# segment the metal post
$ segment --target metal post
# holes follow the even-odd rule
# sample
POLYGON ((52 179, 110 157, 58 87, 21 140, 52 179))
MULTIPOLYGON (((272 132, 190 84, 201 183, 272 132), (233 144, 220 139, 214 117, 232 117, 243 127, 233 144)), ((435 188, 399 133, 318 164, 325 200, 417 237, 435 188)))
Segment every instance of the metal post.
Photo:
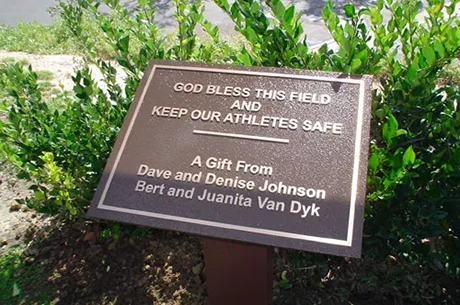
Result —
POLYGON ((259 245, 207 238, 203 238, 202 242, 204 249, 206 282, 208 291, 208 297, 209 305, 267 305, 271 304, 273 289, 273 248, 259 245))

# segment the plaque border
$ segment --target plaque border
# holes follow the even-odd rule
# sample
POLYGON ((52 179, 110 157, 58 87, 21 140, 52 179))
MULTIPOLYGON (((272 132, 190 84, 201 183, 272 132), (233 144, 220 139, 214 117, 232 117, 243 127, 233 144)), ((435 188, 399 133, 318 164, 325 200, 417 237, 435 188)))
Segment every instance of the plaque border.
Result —
POLYGON ((147 217, 213 227, 259 234, 309 241, 341 246, 352 246, 355 221, 355 215, 357 196, 360 157, 363 128, 365 96, 365 79, 356 79, 316 76, 297 74, 265 72, 240 70, 189 66, 154 64, 148 78, 126 132, 123 137, 121 145, 97 205, 96 209, 118 212, 147 217), (353 168, 350 202, 350 209, 348 221, 347 240, 329 238, 285 232, 224 223, 214 221, 204 220, 157 213, 140 210, 116 207, 104 204, 104 201, 114 176, 125 147, 148 89, 155 73, 159 69, 203 72, 257 76, 309 80, 328 82, 338 82, 359 85, 359 96, 353 168))

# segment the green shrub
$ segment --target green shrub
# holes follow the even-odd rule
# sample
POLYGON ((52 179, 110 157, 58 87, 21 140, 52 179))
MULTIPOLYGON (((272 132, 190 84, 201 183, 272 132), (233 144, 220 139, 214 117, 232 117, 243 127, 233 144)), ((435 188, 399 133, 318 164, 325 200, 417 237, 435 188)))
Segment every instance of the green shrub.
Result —
POLYGON ((460 21, 454 12, 459 1, 452 1, 450 5, 444 7, 444 1, 429 1, 424 26, 415 19, 422 3, 413 1, 387 1, 386 5, 392 13, 390 20, 384 26, 381 15, 384 1, 379 1, 377 6, 359 13, 371 16, 371 30, 374 34, 373 53, 377 53, 379 64, 379 88, 376 92, 372 112, 373 116, 371 150, 369 165, 367 210, 365 229, 372 237, 367 245, 369 251, 385 255, 390 253, 402 255, 414 261, 429 260, 433 265, 451 272, 458 272, 460 244, 458 240, 460 225, 459 217, 460 177, 458 170, 460 163, 460 143, 459 139, 460 123, 457 105, 459 94, 458 86, 448 82, 441 85, 438 81, 446 66, 460 56, 460 21))
POLYGON ((152 0, 138 0, 139 8, 131 13, 115 0, 104 0, 113 13, 105 15, 98 12, 98 2, 93 0, 60 2, 63 21, 103 74, 107 90, 102 90, 85 68, 75 76, 75 98, 67 97, 62 110, 51 113, 47 104, 41 96, 34 72, 10 65, 5 70, 7 76, 3 83, 9 83, 15 103, 3 105, 10 118, 0 126, 1 151, 29 177, 37 182, 35 197, 28 200, 29 205, 51 212, 67 211, 74 214, 85 210, 92 196, 121 123, 150 58, 287 67, 371 74, 375 75, 376 85, 373 93, 372 120, 365 230, 367 235, 364 251, 366 255, 398 255, 412 262, 425 261, 437 268, 454 273, 458 272, 460 255, 459 230, 460 167, 458 86, 444 77, 443 71, 460 53, 460 21, 454 13, 460 0, 452 0, 448 6, 442 0, 430 0, 426 9, 427 16, 422 24, 416 19, 422 1, 407 1, 379 0, 376 5, 357 11, 350 3, 344 6, 345 17, 342 22, 334 12, 331 2, 327 2, 323 12, 323 19, 338 45, 337 49, 329 49, 326 44, 316 51, 309 50, 299 18, 292 5, 287 7, 279 0, 237 0, 231 5, 225 0, 214 0, 234 21, 236 30, 247 40, 240 46, 231 46, 219 37, 218 29, 203 18, 203 5, 201 1, 174 1, 179 27, 175 37, 166 40, 153 23, 154 9, 152 0), (116 82, 117 71, 111 62, 98 59, 95 43, 82 27, 84 17, 96 20, 110 53, 126 74, 126 85, 123 89, 116 82), (198 24, 209 34, 209 40, 199 40, 194 32, 198 24), (391 18, 383 24, 382 9, 389 9, 391 18), (275 18, 267 18, 266 10, 275 18))
POLYGON ((374 93, 372 112, 371 154, 369 162, 368 191, 365 229, 370 238, 366 239, 366 253, 383 255, 398 254, 415 261, 429 260, 432 264, 451 272, 458 272, 460 247, 458 240, 459 231, 460 165, 460 116, 457 106, 459 93, 458 86, 449 82, 437 87, 444 68, 460 55, 460 21, 455 13, 459 0, 444 5, 443 1, 429 1, 424 26, 415 19, 421 7, 421 1, 377 1, 377 5, 358 11, 350 4, 344 5, 345 19, 343 24, 333 11, 331 1, 327 2, 322 17, 338 46, 338 50, 328 50, 326 44, 317 52, 309 52, 304 38, 300 35, 302 29, 292 5, 286 9, 280 0, 267 1, 275 20, 270 21, 259 8, 261 2, 253 0, 236 1, 230 6, 226 0, 216 0, 220 7, 225 10, 235 23, 237 29, 248 41, 250 48, 242 50, 238 56, 244 64, 279 66, 340 71, 348 73, 362 73, 375 75, 378 86, 374 93), (384 25, 382 11, 386 7, 391 13, 390 19, 384 25), (369 20, 371 26, 366 26, 365 19, 369 20))
POLYGON ((82 216, 92 197, 125 114, 130 104, 143 72, 149 58, 196 59, 208 61, 226 61, 226 55, 215 51, 215 46, 219 44, 221 50, 230 48, 218 38, 218 32, 202 17, 203 7, 200 2, 192 5, 176 2, 180 13, 176 17, 185 18, 175 41, 167 51, 164 46, 165 39, 159 35, 158 29, 150 23, 154 12, 152 1, 140 1, 142 6, 135 16, 130 15, 126 9, 112 1, 108 3, 114 10, 113 15, 105 15, 93 10, 97 5, 95 1, 80 1, 80 6, 69 3, 61 3, 64 20, 80 45, 86 47, 87 53, 102 73, 104 86, 94 81, 88 68, 78 71, 73 78, 75 84, 73 95, 62 93, 59 110, 52 106, 55 101, 44 98, 42 86, 38 80, 37 73, 18 64, 5 63, 0 66, 0 87, 8 91, 13 100, 5 99, 0 106, 0 111, 6 113, 8 119, 0 122, 0 152, 21 171, 20 176, 34 182, 34 197, 23 200, 28 206, 42 212, 72 216, 82 216), (104 43, 111 47, 116 60, 126 72, 126 85, 123 89, 117 82, 117 71, 111 62, 98 59, 99 53, 94 51, 95 44, 85 30, 84 17, 91 15, 98 21, 106 39, 104 43), (193 32, 198 20, 212 33, 214 39, 208 45, 200 44, 185 37, 193 32))
MULTIPOLYGON (((1 108, 8 113, 7 120, 0 123, 0 149, 5 156, 22 171, 21 176, 37 183, 34 187, 35 196, 26 200, 29 206, 39 211, 53 214, 67 212, 71 215, 81 214, 89 203, 106 161, 115 137, 129 104, 122 96, 121 89, 113 80, 107 80, 108 87, 111 92, 110 100, 91 78, 88 69, 80 70, 73 78, 75 85, 75 97, 64 96, 63 109, 53 111, 47 102, 42 99, 41 88, 37 81, 37 74, 30 69, 24 69, 17 64, 9 64, 2 69, 7 78, 0 79, 0 84, 9 88, 10 94, 14 99, 14 104, 4 100, 1 108)), ((113 69, 109 66, 103 66, 108 70, 113 69)))

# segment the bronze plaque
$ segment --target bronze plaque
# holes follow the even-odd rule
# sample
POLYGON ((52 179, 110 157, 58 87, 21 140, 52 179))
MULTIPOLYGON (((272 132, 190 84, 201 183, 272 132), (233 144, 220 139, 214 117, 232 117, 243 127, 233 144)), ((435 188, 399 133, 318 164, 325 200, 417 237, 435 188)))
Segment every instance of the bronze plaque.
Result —
POLYGON ((166 61, 152 61, 146 72, 123 125, 88 213, 89 216, 135 224, 192 233, 201 235, 352 257, 360 257, 367 167, 370 109, 371 76, 351 76, 338 73, 272 68, 229 66, 166 61))

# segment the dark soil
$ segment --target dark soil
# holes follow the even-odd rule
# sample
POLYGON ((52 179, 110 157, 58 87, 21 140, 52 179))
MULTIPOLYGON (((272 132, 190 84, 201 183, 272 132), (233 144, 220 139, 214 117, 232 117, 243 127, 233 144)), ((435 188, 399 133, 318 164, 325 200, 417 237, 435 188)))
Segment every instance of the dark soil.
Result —
POLYGON ((75 222, 57 227, 51 233, 43 232, 37 238, 38 242, 25 251, 25 260, 43 265, 45 271, 41 276, 42 287, 53 300, 52 304, 159 304, 163 305, 190 304, 203 304, 206 290, 204 285, 201 246, 197 239, 187 235, 156 230, 132 229, 128 235, 120 231, 118 239, 101 237, 100 226, 91 222, 75 222))
MULTIPOLYGON (((38 264, 43 267, 39 277, 30 287, 21 287, 24 291, 22 304, 35 304, 44 293, 52 304, 73 305, 119 304, 190 305, 207 304, 202 248, 199 238, 185 234, 151 229, 111 226, 111 231, 103 230, 106 224, 79 221, 71 223, 62 223, 50 230, 39 231, 35 236, 34 241, 24 253, 23 258, 30 266, 38 264)), ((409 267, 393 258, 380 262, 305 254, 304 252, 277 249, 275 258, 274 305, 339 304, 367 305, 372 304, 431 304, 455 304, 460 298, 460 282, 458 278, 451 278, 427 268, 409 267)))
POLYGON ((6 166, 5 162, 0 160, 0 255, 7 247, 18 246, 28 242, 35 231, 41 226, 46 223, 45 217, 29 210, 25 205, 21 205, 16 202, 16 198, 24 198, 32 192, 28 189, 29 185, 23 181, 16 178, 11 172, 12 170, 6 166))

